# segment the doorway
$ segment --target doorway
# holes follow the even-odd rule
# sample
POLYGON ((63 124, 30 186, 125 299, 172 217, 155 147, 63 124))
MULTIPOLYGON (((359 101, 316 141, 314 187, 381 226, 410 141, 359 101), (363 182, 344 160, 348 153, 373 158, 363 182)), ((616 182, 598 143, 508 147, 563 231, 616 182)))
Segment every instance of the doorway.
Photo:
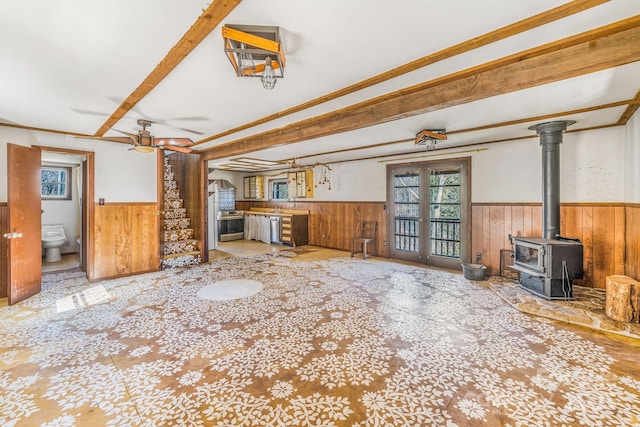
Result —
POLYGON ((461 270, 461 262, 469 259, 470 241, 470 191, 469 178, 470 158, 465 158, 387 166, 387 204, 389 211, 390 257, 450 269, 461 270))
POLYGON ((43 250, 42 273, 80 268, 84 264, 82 258, 82 239, 83 235, 82 220, 84 186, 83 173, 83 166, 86 162, 86 156, 63 152, 54 152, 42 150, 41 155, 40 187, 41 191, 41 211, 43 234, 43 240, 45 231, 54 236, 47 242, 47 246, 53 246, 53 249, 45 247, 43 250))
MULTIPOLYGON (((66 190, 66 196, 52 197, 42 196, 41 205, 42 225, 62 225, 65 233, 65 242, 61 249, 61 261, 50 263, 45 263, 46 259, 43 255, 42 271, 47 272, 73 269, 77 268, 86 274, 89 280, 93 280, 93 268, 91 260, 92 248, 91 232, 93 220, 94 170, 94 152, 52 147, 35 147, 41 150, 41 167, 54 169, 61 168, 67 171, 66 190)), ((43 173, 41 168, 41 184, 43 177, 43 173)))

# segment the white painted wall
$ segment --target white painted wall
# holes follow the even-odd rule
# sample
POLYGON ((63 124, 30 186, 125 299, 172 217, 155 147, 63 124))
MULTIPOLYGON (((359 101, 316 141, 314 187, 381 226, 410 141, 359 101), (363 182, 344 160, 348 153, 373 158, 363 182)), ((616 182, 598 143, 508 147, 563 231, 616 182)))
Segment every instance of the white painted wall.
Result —
POLYGON ((61 253, 73 253, 78 251, 76 243, 76 239, 80 234, 81 210, 76 179, 79 171, 76 166, 69 164, 63 164, 45 163, 51 166, 62 166, 71 167, 72 173, 70 184, 72 195, 71 200, 41 200, 41 206, 42 212, 41 219, 43 225, 62 224, 64 228, 66 239, 65 244, 61 249, 61 253))
MULTIPOLYGON (((406 156, 401 160, 387 159, 383 162, 370 160, 331 164, 331 190, 325 185, 317 185, 312 201, 386 201, 386 167, 390 164, 437 160, 455 157, 472 157, 472 203, 542 203, 541 150, 538 137, 478 146, 476 151, 466 153, 453 149, 449 155, 435 154, 430 157, 406 156)), ((632 195, 626 196, 640 199, 639 169, 636 165, 640 164, 640 119, 635 117, 635 125, 628 125, 626 133, 637 141, 625 150, 625 128, 620 127, 565 134, 560 150, 561 174, 561 202, 625 202, 625 155, 627 164, 626 182, 634 181, 636 185, 632 195)), ((242 177, 252 174, 231 174, 230 180, 242 188, 242 177)), ((322 168, 316 167, 314 180, 319 181, 322 168)), ((242 200, 242 190, 237 199, 242 200)))
POLYGON ((95 152, 95 202, 100 198, 104 198, 106 202, 155 202, 157 198, 156 169, 156 157, 154 153, 140 153, 133 151, 128 151, 126 145, 117 143, 77 139, 69 136, 4 127, 0 127, 0 202, 7 202, 7 154, 6 143, 28 146, 35 145, 90 151, 95 152))
MULTIPOLYGON (((640 202, 640 174, 638 166, 640 162, 640 117, 637 112, 627 126, 565 134, 561 150, 561 202, 640 202)), ((129 151, 121 144, 93 141, 89 145, 85 141, 65 136, 0 127, 0 170, 6 170, 6 143, 11 142, 23 145, 39 145, 80 149, 90 149, 96 153, 96 178, 95 199, 104 197, 107 202, 147 202, 156 200, 156 155, 129 151)), ((523 202, 541 202, 541 156, 538 138, 527 139, 486 145, 487 150, 466 154, 452 154, 456 157, 468 155, 472 157, 472 201, 476 203, 523 202)), ((331 164, 331 190, 325 185, 316 186, 314 201, 384 201, 386 197, 386 164, 375 160, 331 164)), ((243 175, 251 175, 216 170, 210 177, 228 179, 238 188, 237 199, 242 200, 243 175)), ((0 201, 7 201, 6 173, 0 173, 0 201)), ((320 168, 316 168, 316 181, 320 173, 320 168)), ((431 159, 443 159, 447 156, 438 156, 431 159)))
POLYGON ((625 202, 630 203, 640 203, 640 110, 638 110, 627 123, 625 127, 625 149, 624 153, 625 179, 625 202))

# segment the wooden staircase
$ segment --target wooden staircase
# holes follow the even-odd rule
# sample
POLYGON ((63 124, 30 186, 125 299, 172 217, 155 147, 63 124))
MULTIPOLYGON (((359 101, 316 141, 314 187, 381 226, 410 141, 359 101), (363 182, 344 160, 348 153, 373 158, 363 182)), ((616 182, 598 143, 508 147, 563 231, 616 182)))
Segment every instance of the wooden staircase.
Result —
POLYGON ((183 201, 180 197, 180 191, 171 166, 168 160, 168 156, 164 156, 164 220, 162 238, 161 268, 164 269, 197 265, 201 263, 200 242, 194 238, 194 230, 190 226, 190 219, 188 215, 187 209, 183 207, 183 201))

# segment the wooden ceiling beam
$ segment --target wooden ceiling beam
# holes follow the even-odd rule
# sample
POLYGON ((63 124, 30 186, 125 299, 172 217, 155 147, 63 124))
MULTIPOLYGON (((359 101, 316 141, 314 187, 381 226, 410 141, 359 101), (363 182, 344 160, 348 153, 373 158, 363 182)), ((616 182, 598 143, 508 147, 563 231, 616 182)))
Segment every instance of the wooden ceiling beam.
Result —
POLYGON ((629 105, 625 110, 619 119, 618 124, 625 125, 638 109, 640 106, 640 91, 639 89, 635 96, 629 105))
POLYGON ((197 141, 195 145, 201 144, 251 128, 321 104, 375 85, 446 59, 487 45, 564 18, 610 1, 611 0, 574 0, 567 3, 474 38, 444 49, 354 84, 279 112, 264 117, 197 141))
MULTIPOLYGON (((482 126, 457 130, 447 131, 447 135, 461 134, 483 130, 534 122, 539 122, 545 120, 607 109, 631 104, 634 100, 624 100, 605 104, 543 115, 523 118, 504 122, 500 122, 482 126)), ((364 150, 398 144, 414 142, 415 138, 407 138, 400 140, 390 141, 362 146, 340 149, 301 156, 297 156, 296 159, 312 158, 316 157, 348 152, 364 150)), ((446 150, 476 145, 476 143, 468 143, 441 148, 437 148, 432 151, 446 150)), ((490 142, 498 142, 515 140, 527 137, 514 137, 516 138, 490 142)), ((618 126, 620 124, 600 125, 604 127, 618 126)), ((391 155, 384 154, 380 157, 386 157, 391 155)), ((585 129, 579 129, 576 131, 582 131, 585 129)), ((535 134, 531 136, 538 137, 535 134)), ((485 141, 480 144, 485 144, 485 141)))
POLYGON ((96 132, 95 136, 102 136, 112 127, 132 108, 152 90, 207 36, 212 32, 241 1, 242 0, 214 0, 203 12, 192 26, 172 48, 165 57, 144 80, 119 106, 96 132))
POLYGON ((289 144, 384 123, 483 99, 575 77, 634 62, 640 60, 638 45, 640 38, 640 15, 600 28, 509 56, 378 97, 341 109, 294 123, 286 126, 218 145, 204 152, 203 157, 208 160, 244 154, 278 145, 289 144))

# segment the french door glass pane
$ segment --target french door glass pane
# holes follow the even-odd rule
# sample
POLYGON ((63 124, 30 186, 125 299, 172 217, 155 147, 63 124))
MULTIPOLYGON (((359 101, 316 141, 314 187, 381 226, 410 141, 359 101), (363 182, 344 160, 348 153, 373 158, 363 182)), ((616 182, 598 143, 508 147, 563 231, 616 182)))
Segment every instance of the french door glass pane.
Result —
POLYGON ((433 255, 455 258, 460 258, 460 232, 461 174, 457 171, 448 171, 444 172, 433 172, 430 176, 430 252, 433 255))
POLYGON ((419 235, 420 231, 419 222, 420 209, 419 184, 419 174, 406 174, 394 176, 394 249, 399 251, 414 252, 419 252, 419 235))

